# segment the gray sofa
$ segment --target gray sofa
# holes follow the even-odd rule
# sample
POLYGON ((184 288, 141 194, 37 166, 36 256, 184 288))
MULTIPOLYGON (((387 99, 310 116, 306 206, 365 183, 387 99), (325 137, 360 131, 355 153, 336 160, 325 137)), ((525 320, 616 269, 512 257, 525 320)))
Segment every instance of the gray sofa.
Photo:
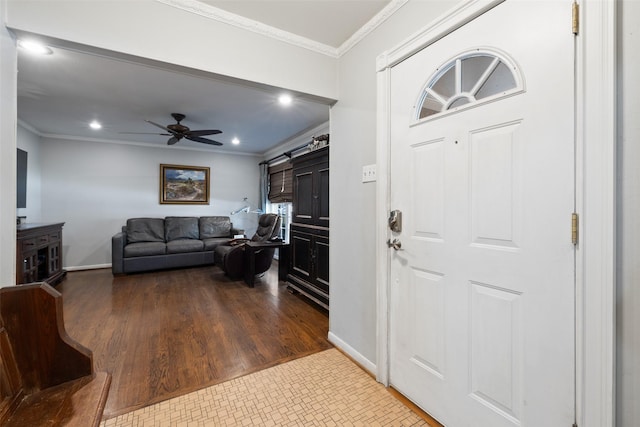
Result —
POLYGON ((112 237, 112 270, 113 274, 129 273, 190 266, 209 265, 214 264, 214 250, 218 245, 226 243, 236 235, 243 234, 243 230, 233 228, 229 217, 223 216, 204 217, 129 218, 121 231, 112 237))

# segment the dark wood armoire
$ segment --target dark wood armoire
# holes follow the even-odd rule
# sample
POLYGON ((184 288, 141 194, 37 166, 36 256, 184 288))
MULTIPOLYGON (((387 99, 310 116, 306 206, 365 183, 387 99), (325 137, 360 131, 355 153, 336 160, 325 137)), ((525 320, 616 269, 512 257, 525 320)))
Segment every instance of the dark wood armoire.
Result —
POLYGON ((290 287, 306 296, 324 308, 329 309, 329 145, 292 159, 293 171, 293 205, 292 222, 290 230, 290 264, 287 280, 290 287))

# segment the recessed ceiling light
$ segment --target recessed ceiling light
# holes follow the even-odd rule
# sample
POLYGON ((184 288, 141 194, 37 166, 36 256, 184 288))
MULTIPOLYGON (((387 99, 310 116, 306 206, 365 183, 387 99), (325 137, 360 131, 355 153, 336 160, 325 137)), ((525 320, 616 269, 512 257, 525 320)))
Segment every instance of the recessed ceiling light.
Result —
POLYGON ((236 137, 235 136, 232 140, 232 144, 236 145, 240 144, 240 140, 236 137))
POLYGON ((289 106, 292 102, 292 98, 290 95, 286 94, 282 94, 278 99, 279 103, 284 106, 289 106))
POLYGON ((42 55, 49 55, 53 53, 52 49, 45 45, 41 43, 31 40, 19 40, 18 42, 19 46, 32 53, 42 55))
POLYGON ((97 130, 102 128, 102 126, 98 121, 94 120, 89 125, 92 129, 97 130))

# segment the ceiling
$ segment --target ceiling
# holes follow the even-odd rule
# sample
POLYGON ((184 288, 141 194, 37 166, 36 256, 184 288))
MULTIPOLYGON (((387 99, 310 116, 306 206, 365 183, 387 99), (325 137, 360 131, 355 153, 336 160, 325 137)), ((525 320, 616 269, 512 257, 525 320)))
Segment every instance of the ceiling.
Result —
POLYGON ((334 48, 338 48, 388 4, 391 0, 286 0, 282 1, 268 0, 201 0, 202 2, 218 8, 285 31, 325 44, 334 48))
MULTIPOLYGON (((149 120, 166 126, 175 122, 170 113, 181 113, 187 116, 181 123, 192 129, 221 129, 221 134, 209 137, 223 143, 221 148, 182 139, 176 146, 235 153, 263 154, 274 147, 329 121, 329 101, 295 93, 292 106, 280 106, 277 99, 283 91, 278 88, 240 82, 193 70, 174 67, 170 69, 161 64, 112 57, 53 47, 54 55, 36 56, 18 48, 18 120, 42 136, 144 144, 164 147, 169 137, 160 135, 164 131, 144 121, 149 120), (103 126, 98 132, 88 127, 91 120, 99 120, 103 126), (241 140, 239 145, 230 144, 233 137, 241 140)), ((276 1, 224 1, 202 0, 206 4, 328 46, 338 47, 388 4, 390 0, 344 1, 333 0, 317 1, 304 0, 276 1), (331 25, 309 25, 316 22, 327 22, 331 25)))

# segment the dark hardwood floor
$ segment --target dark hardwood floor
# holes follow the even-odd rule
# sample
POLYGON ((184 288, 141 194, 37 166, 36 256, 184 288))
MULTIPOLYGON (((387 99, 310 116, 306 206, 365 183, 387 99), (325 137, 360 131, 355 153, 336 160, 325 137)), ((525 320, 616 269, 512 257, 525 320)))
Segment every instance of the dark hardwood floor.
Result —
POLYGON ((259 370, 332 347, 328 340, 328 313, 302 297, 288 292, 284 283, 277 280, 277 264, 250 289, 243 281, 230 281, 218 267, 206 267, 137 274, 113 277, 110 270, 72 271, 56 289, 63 294, 65 326, 70 336, 93 351, 94 364, 97 371, 106 371, 112 373, 112 385, 103 416, 108 418, 259 370))

